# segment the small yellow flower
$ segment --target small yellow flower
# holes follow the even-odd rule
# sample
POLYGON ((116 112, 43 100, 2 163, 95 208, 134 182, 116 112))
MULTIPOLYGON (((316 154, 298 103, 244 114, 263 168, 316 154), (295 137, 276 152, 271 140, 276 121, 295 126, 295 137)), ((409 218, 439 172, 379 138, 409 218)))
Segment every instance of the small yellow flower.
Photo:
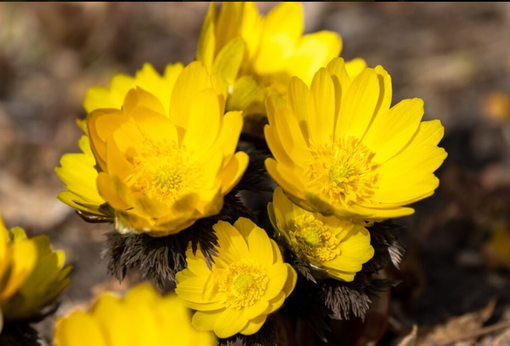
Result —
MULTIPOLYGON (((217 16, 215 4, 211 5, 203 25, 196 57, 223 83, 225 89, 231 88, 226 110, 244 110, 243 115, 252 114, 265 114, 264 101, 267 95, 275 91, 285 93, 289 81, 292 76, 297 76, 306 83, 310 82, 318 68, 325 66, 333 58, 339 56, 343 43, 337 33, 325 31, 304 35, 302 6, 298 3, 282 3, 271 10, 265 18, 260 15, 255 4, 251 2, 224 2, 217 16)), ((359 73, 365 66, 364 60, 356 59, 349 65, 353 73, 359 73)))
POLYGON ((28 240, 22 240, 15 242, 10 241, 11 235, 4 225, 0 217, 0 334, 2 330, 4 321, 3 312, 3 306, 20 288, 32 272, 37 260, 37 250, 34 244, 28 240))
POLYGON ((297 206, 288 199, 281 188, 277 187, 274 192, 273 202, 268 205, 269 216, 276 231, 284 236, 300 259, 310 263, 326 272, 328 276, 345 281, 353 281, 356 274, 362 269, 362 265, 372 258, 374 254, 374 250, 370 243, 370 234, 365 227, 348 221, 344 221, 333 216, 325 217, 318 213, 311 213, 297 206))
POLYGON ((191 313, 172 292, 162 297, 151 285, 141 284, 130 290, 123 299, 109 293, 102 294, 96 301, 89 312, 74 311, 56 321, 54 337, 56 346, 118 346, 122 345, 139 346, 161 346, 165 345, 186 346, 214 346, 216 342, 213 334, 195 330, 190 323, 191 313))
POLYGON ((92 160, 86 138, 82 138, 81 147, 85 154, 68 154, 62 158, 62 168, 57 168, 57 172, 69 191, 61 193, 60 198, 66 203, 86 211, 100 214, 99 205, 105 200, 115 211, 117 231, 122 232, 146 232, 153 236, 161 236, 177 233, 193 224, 196 220, 219 213, 223 205, 223 198, 239 181, 248 163, 248 157, 243 151, 234 154, 243 122, 240 112, 229 112, 224 114, 224 96, 214 88, 213 80, 200 62, 193 62, 180 72, 174 83, 166 85, 170 97, 161 99, 138 86, 128 92, 122 105, 117 108, 95 109, 87 117, 85 126, 92 151, 99 165, 99 174, 92 172, 92 160), (81 167, 86 171, 86 175, 75 177, 81 167), (97 180, 97 191, 93 187, 95 183, 93 179, 97 180), (169 100, 169 107, 162 106, 169 100))
POLYGON ((419 99, 406 99, 390 108, 392 92, 390 75, 380 66, 366 69, 352 80, 347 73, 343 59, 335 58, 326 67, 318 70, 309 89, 299 78, 293 78, 289 85, 288 102, 276 95, 270 96, 267 103, 269 124, 265 128, 265 137, 275 159, 266 159, 266 169, 293 202, 308 210, 344 218, 358 218, 375 221, 412 214, 414 209, 402 207, 432 195, 439 182, 433 173, 441 164, 448 154, 437 146, 445 131, 438 120, 420 122, 423 115, 423 101, 419 99))
POLYGON ((28 239, 23 229, 16 227, 8 231, 0 217, 0 332, 3 318, 10 320, 26 319, 35 315, 45 307, 54 302, 57 298, 70 284, 70 279, 67 277, 71 269, 70 265, 64 268, 64 251, 53 252, 49 239, 45 234, 28 239))
POLYGON ((190 247, 186 254, 188 268, 176 274, 177 283, 176 294, 183 300, 185 305, 198 311, 193 315, 192 325, 199 330, 212 331, 220 338, 227 338, 238 333, 249 335, 256 333, 265 322, 268 315, 278 309, 293 290, 297 279, 297 274, 291 266, 283 261, 278 245, 268 237, 265 231, 246 218, 240 218, 232 225, 221 220, 213 226, 218 238, 219 252, 212 265, 212 271, 208 268, 205 258, 199 250, 194 254, 190 247))

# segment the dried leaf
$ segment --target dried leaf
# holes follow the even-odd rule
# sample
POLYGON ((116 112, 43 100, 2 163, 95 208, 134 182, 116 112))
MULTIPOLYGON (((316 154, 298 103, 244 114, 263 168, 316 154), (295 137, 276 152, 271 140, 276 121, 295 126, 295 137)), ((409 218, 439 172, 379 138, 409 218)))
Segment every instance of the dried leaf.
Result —
POLYGON ((447 345, 450 344, 455 345, 455 339, 464 342, 461 344, 467 346, 472 345, 476 342, 477 336, 468 339, 464 339, 467 331, 473 331, 481 328, 484 322, 486 322, 493 314, 496 303, 496 299, 492 299, 487 306, 480 310, 475 312, 468 313, 458 317, 451 318, 443 325, 436 326, 422 341, 418 342, 419 346, 447 345))
POLYGON ((413 327, 412 331, 401 340, 398 344, 398 346, 414 346, 416 345, 417 337, 417 329, 418 331, 417 325, 413 325, 413 327))
POLYGON ((507 328, 501 333, 497 336, 491 344, 491 346, 506 346, 510 345, 510 328, 507 328))

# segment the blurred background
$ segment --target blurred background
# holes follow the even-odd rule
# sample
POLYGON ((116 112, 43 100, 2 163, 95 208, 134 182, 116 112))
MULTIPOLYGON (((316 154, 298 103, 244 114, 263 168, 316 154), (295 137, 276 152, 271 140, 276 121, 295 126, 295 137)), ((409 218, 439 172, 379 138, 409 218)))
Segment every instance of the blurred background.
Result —
MULTIPOLYGON (((406 98, 420 97, 425 101, 425 120, 440 119, 445 128, 445 136, 441 144, 450 155, 437 173, 442 183, 434 196, 414 205, 417 214, 396 221, 407 227, 403 239, 408 250, 400 271, 388 270, 388 276, 404 281, 374 307, 374 319, 369 317, 359 345, 378 340, 380 345, 390 345, 410 331, 413 324, 418 324, 419 344, 495 345, 506 337, 510 345, 510 333, 503 328, 476 338, 450 343, 467 330, 476 330, 492 322, 502 323, 510 319, 510 3, 303 3, 306 32, 333 30, 342 36, 344 46, 341 55, 347 60, 362 56, 371 68, 381 64, 392 75, 394 103, 406 98)), ((134 270, 121 285, 107 274, 101 255, 104 234, 112 229, 111 224, 85 224, 71 208, 55 199, 63 186, 53 171, 64 153, 79 151, 77 142, 82 133, 74 121, 85 116, 82 104, 87 88, 97 85, 107 86, 113 74, 121 72, 132 75, 147 61, 162 72, 166 63, 180 61, 186 64, 193 60, 203 19, 209 3, 0 3, 0 208, 7 227, 22 226, 30 236, 47 233, 55 248, 65 250, 68 263, 73 265, 72 284, 63 296, 58 315, 77 305, 87 304, 96 293, 106 288, 121 291, 139 281, 139 275, 134 270)), ((36 326, 49 343, 52 332, 52 319, 36 326)), ((275 4, 259 3, 261 13, 267 13, 275 4)))

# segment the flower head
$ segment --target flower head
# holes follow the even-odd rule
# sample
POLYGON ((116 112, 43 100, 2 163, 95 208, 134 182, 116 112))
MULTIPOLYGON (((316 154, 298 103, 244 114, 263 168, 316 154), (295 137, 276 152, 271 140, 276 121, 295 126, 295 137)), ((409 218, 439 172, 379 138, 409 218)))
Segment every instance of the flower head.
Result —
POLYGON ((192 322, 197 329, 206 331, 213 330, 218 337, 225 338, 238 334, 250 335, 256 333, 265 322, 268 315, 278 309, 294 288, 297 276, 293 268, 283 261, 278 245, 268 237, 265 231, 246 218, 240 218, 232 225, 221 220, 213 226, 218 237, 219 253, 210 271, 203 256, 199 250, 194 254, 191 248, 186 253, 188 267, 176 275, 177 283, 176 294, 183 300, 185 305, 197 311, 193 317, 192 322))
POLYGON ((126 345, 137 346, 161 346, 171 344, 177 346, 193 346, 197 345, 210 346, 215 345, 215 339, 213 334, 195 330, 190 323, 191 313, 172 292, 162 297, 151 285, 141 284, 130 290, 123 299, 109 293, 105 293, 96 300, 90 311, 86 312, 76 310, 56 321, 54 338, 56 346, 79 346, 83 345, 106 346, 126 345))
POLYGON ((271 96, 267 102, 269 124, 265 129, 266 139, 275 159, 266 159, 266 169, 293 202, 308 210, 344 218, 359 218, 375 221, 412 214, 414 210, 404 206, 432 195, 439 182, 433 173, 447 157, 445 150, 436 146, 443 135, 443 128, 438 120, 420 122, 423 115, 423 101, 419 99, 406 99, 390 108, 392 93, 390 76, 381 66, 366 69, 353 79, 347 73, 343 59, 336 58, 316 73, 309 89, 299 78, 293 78, 288 87, 288 102, 276 95, 271 96))
MULTIPOLYGON (((225 88, 232 87, 227 106, 227 110, 244 110, 243 115, 256 113, 265 114, 264 101, 266 96, 274 90, 285 94, 290 77, 296 76, 309 84, 316 70, 324 66, 333 58, 340 54, 342 43, 341 39, 336 33, 325 31, 304 35, 302 6, 298 3, 283 3, 275 7, 264 18, 260 15, 255 4, 251 2, 224 2, 218 15, 214 3, 210 8, 203 25, 196 58, 204 63, 207 68, 221 80, 225 88)), ((351 68, 356 69, 364 68, 364 62, 358 58, 351 68)))
POLYGON ((325 272, 327 276, 345 281, 352 281, 357 273, 362 269, 362 265, 372 258, 374 254, 374 250, 370 243, 370 234, 364 226, 347 221, 341 220, 333 216, 326 217, 318 213, 311 213, 294 204, 286 197, 281 188, 277 187, 274 191, 273 202, 268 204, 268 209, 271 221, 276 231, 284 236, 290 246, 302 261, 310 263, 325 272))
MULTIPOLYGON (((170 98, 177 78, 184 68, 182 63, 168 64, 165 69, 164 74, 160 75, 151 64, 145 63, 141 70, 137 71, 134 77, 123 74, 115 74, 110 81, 110 89, 100 86, 91 87, 87 91, 83 105, 88 114, 97 109, 121 109, 128 91, 139 86, 159 99, 165 111, 165 116, 169 115, 170 98)), ((98 172, 95 167, 96 159, 93 154, 88 136, 82 136, 78 143, 82 153, 70 153, 63 155, 60 161, 61 167, 55 168, 56 175, 66 184, 66 190, 58 193, 58 199, 67 204, 83 212, 97 216, 104 216, 104 211, 100 207, 106 202, 100 195, 97 188, 97 180, 98 172)), ((87 121, 79 119, 77 124, 87 133, 87 121)))
POLYGON ((222 208, 224 195, 230 191, 240 179, 248 163, 248 156, 242 152, 234 154, 241 129, 243 120, 239 112, 229 112, 224 115, 224 99, 222 94, 214 89, 214 81, 200 62, 193 62, 178 75, 174 83, 160 81, 170 97, 158 98, 160 89, 155 96, 139 86, 128 91, 120 108, 95 109, 86 117, 86 128, 92 151, 99 166, 97 176, 91 169, 91 156, 84 139, 82 145, 83 154, 72 154, 57 172, 70 191, 60 198, 88 212, 100 211, 98 204, 104 199, 115 211, 116 227, 119 232, 146 232, 156 237, 176 233, 190 226, 198 219, 217 214, 222 208), (73 176, 78 166, 87 166, 87 176, 77 179, 73 176), (97 180, 97 194, 93 187, 93 179, 97 180), (164 107, 166 101, 170 101, 168 107, 164 107), (80 191, 77 186, 84 187, 80 191), (85 185, 81 180, 87 180, 85 185))
POLYGON ((52 247, 47 236, 43 235, 28 239, 23 229, 16 227, 8 231, 0 217, 0 280, 1 284, 0 289, 0 332, 3 318, 11 321, 33 317, 44 308, 54 302, 70 283, 70 279, 67 277, 71 269, 70 265, 63 268, 64 258, 64 251, 53 252, 52 247))

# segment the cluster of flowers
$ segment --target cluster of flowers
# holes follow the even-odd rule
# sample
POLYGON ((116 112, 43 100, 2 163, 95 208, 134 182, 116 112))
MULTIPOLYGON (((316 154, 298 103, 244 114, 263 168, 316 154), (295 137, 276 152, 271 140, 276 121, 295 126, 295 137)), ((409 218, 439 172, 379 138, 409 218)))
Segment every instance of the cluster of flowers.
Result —
MULTIPOLYGON (((217 15, 215 4, 211 5, 204 22, 195 61, 184 67, 181 63, 168 64, 162 76, 148 63, 134 77, 118 74, 112 78, 110 88, 94 87, 88 90, 84 103, 88 116, 77 123, 85 133, 79 142, 82 153, 64 155, 56 172, 67 188, 57 198, 75 208, 82 217, 114 221, 118 233, 154 237, 173 237, 191 230, 199 220, 211 218, 216 222, 208 232, 215 234, 216 257, 206 257, 200 246, 191 242, 185 254, 186 264, 175 276, 176 294, 161 298, 148 286, 137 287, 121 301, 109 295, 99 298, 90 313, 75 312, 57 322, 55 338, 58 345, 81 345, 77 340, 86 334, 88 344, 101 345, 123 344, 128 338, 133 345, 158 345, 178 327, 185 344, 205 344, 214 342, 210 332, 223 339, 239 334, 250 335, 258 332, 271 314, 281 307, 301 280, 285 253, 314 268, 314 278, 352 282, 364 264, 374 256, 370 229, 375 222, 411 214, 414 209, 404 206, 432 195, 439 182, 433 173, 445 159, 446 152, 437 146, 444 133, 439 120, 422 122, 423 102, 419 99, 403 100, 392 107, 391 77, 382 67, 368 68, 362 58, 347 62, 338 57, 343 43, 336 33, 324 31, 303 36, 302 7, 294 2, 276 6, 266 17, 261 17, 254 3, 224 3, 217 15), (267 213, 275 232, 264 230, 248 218, 240 217, 233 224, 213 218, 225 209, 224 200, 248 172, 249 154, 236 150, 242 132, 265 138, 272 157, 265 160, 266 170, 277 184, 267 213), (189 323, 181 304, 196 311, 190 320, 195 330, 182 324, 189 323), (263 131, 252 125, 261 121, 266 123, 263 131)), ((59 273, 59 292, 68 284, 59 273)), ((0 304, 6 298, 0 286, 0 304)), ((31 259, 26 259, 25 268, 32 267, 31 259)))

